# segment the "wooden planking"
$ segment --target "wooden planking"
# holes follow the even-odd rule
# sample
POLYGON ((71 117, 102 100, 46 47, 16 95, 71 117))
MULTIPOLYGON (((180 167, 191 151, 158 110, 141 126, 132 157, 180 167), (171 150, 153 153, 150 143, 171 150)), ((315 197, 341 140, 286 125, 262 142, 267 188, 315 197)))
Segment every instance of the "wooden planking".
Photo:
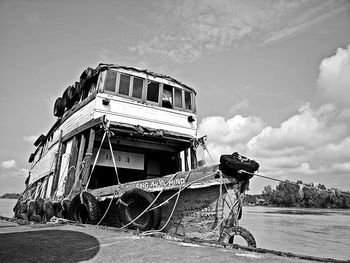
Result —
POLYGON ((70 158, 68 166, 69 167, 66 184, 65 187, 64 196, 67 196, 71 190, 72 187, 75 181, 75 175, 77 163, 78 151, 78 141, 75 135, 72 139, 72 143, 70 155, 71 155, 70 158))
POLYGON ((64 196, 65 187, 67 180, 68 172, 70 169, 69 164, 71 159, 72 141, 72 139, 65 144, 65 151, 62 155, 60 166, 60 170, 58 186, 56 192, 56 197, 59 197, 64 196))
POLYGON ((88 102, 85 106, 81 108, 66 119, 53 134, 53 139, 49 146, 59 141, 60 135, 60 130, 64 131, 62 136, 65 136, 77 128, 84 124, 93 119, 95 107, 95 100, 93 100, 88 102))
POLYGON ((73 136, 74 136, 86 130, 104 122, 104 116, 97 119, 94 119, 84 124, 73 130, 69 133, 64 136, 63 137, 63 142, 67 140, 73 136))
POLYGON ((51 195, 52 197, 57 188, 59 179, 60 167, 61 160, 62 156, 62 153, 65 151, 64 146, 62 143, 62 135, 63 133, 61 129, 60 133, 60 137, 58 145, 58 150, 56 158, 54 174, 52 186, 51 191, 51 195))
POLYGON ((44 177, 55 170, 56 162, 56 153, 58 149, 58 144, 57 144, 49 150, 35 165, 31 168, 30 173, 29 185, 33 184, 36 181, 44 177))
POLYGON ((89 178, 90 168, 92 157, 93 148, 95 137, 95 133, 94 129, 91 128, 89 137, 88 146, 86 152, 85 162, 84 167, 82 178, 82 186, 85 187, 89 178))

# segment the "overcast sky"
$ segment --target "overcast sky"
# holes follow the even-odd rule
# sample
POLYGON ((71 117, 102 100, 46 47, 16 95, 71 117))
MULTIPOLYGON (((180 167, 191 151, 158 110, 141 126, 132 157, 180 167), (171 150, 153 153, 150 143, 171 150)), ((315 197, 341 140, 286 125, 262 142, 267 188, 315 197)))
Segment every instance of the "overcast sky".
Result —
MULTIPOLYGON (((29 167, 28 160, 30 153, 34 151, 33 141, 42 133, 46 134, 54 122, 53 107, 56 98, 62 94, 66 87, 77 81, 82 71, 89 66, 95 67, 99 62, 122 64, 144 68, 175 77, 198 91, 197 102, 201 135, 208 134, 208 149, 216 161, 221 154, 237 151, 255 159, 261 164, 260 174, 284 180, 311 182, 325 184, 327 188, 334 187, 350 191, 350 1, 301 0, 297 1, 231 1, 219 0, 197 1, 34 1, 2 1, 0 3, 0 77, 1 83, 0 110, 1 123, 0 152, 0 194, 22 191, 29 167)), ((260 193, 264 186, 275 183, 254 177, 251 181, 251 193, 260 193)))

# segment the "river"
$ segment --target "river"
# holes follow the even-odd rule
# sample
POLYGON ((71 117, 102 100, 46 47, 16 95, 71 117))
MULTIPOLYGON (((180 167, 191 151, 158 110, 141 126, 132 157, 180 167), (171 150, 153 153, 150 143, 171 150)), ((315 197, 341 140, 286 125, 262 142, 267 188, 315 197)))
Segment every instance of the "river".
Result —
MULTIPOLYGON (((348 260, 350 256, 350 210, 332 209, 314 209, 290 208, 253 207, 243 207, 243 214, 239 224, 247 229, 252 233, 256 240, 258 247, 320 257, 348 260)), ((12 217, 13 214, 12 209, 17 200, 11 199, 0 199, 0 215, 8 217, 12 217)))
POLYGON ((258 247, 320 257, 339 259, 350 259, 350 210, 334 209, 319 209, 297 208, 249 207, 243 207, 243 214, 239 224, 247 229, 252 233, 256 240, 258 247))

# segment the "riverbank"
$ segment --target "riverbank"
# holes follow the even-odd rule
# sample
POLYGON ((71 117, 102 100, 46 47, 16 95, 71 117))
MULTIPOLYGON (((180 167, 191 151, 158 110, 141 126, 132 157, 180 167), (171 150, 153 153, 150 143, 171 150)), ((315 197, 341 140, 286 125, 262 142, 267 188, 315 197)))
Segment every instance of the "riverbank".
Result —
MULTIPOLYGON (((262 249, 244 248, 231 245, 227 246, 206 242, 197 242, 183 238, 177 238, 162 234, 158 237, 142 236, 136 231, 126 231, 109 227, 100 227, 88 225, 56 224, 32 224, 20 225, 0 216, 0 239, 2 244, 0 248, 0 262, 79 262, 83 261, 92 262, 214 262, 278 262, 312 262, 309 260, 305 260, 283 253, 279 256, 262 249)), ((346 262, 344 261, 327 261, 331 262, 346 262)), ((321 259, 317 261, 326 262, 321 259)))

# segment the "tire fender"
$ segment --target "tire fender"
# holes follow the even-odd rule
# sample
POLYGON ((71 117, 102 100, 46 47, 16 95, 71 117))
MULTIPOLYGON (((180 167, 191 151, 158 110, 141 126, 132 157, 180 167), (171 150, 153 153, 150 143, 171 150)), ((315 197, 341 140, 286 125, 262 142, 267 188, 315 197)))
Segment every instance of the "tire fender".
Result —
MULTIPOLYGON (((118 204, 118 214, 120 221, 123 225, 129 224, 129 228, 134 228, 138 229, 142 231, 153 229, 157 229, 160 224, 162 215, 160 207, 147 212, 143 214, 140 218, 135 221, 133 220, 139 215, 144 212, 144 211, 154 200, 153 194, 144 191, 140 189, 134 189, 126 192, 122 195, 118 204)), ((156 203, 152 206, 155 207, 156 203)))
POLYGON ((256 248, 256 242, 254 236, 246 229, 240 226, 236 226, 229 229, 225 230, 223 236, 222 241, 227 244, 233 244, 233 240, 235 236, 241 236, 246 242, 248 247, 251 247, 256 248))
POLYGON ((81 193, 76 195, 72 200, 69 209, 69 219, 80 222, 81 223, 86 223, 95 224, 98 222, 100 210, 98 202, 95 197, 91 194, 87 192, 83 192, 81 193))
POLYGON ((63 104, 63 100, 60 96, 59 98, 57 98, 54 105, 54 109, 53 113, 55 117, 60 117, 62 116, 64 112, 64 108, 65 106, 63 104))
POLYGON ((54 216, 54 212, 53 203, 50 201, 48 201, 44 203, 44 214, 43 219, 44 221, 48 221, 54 216))

